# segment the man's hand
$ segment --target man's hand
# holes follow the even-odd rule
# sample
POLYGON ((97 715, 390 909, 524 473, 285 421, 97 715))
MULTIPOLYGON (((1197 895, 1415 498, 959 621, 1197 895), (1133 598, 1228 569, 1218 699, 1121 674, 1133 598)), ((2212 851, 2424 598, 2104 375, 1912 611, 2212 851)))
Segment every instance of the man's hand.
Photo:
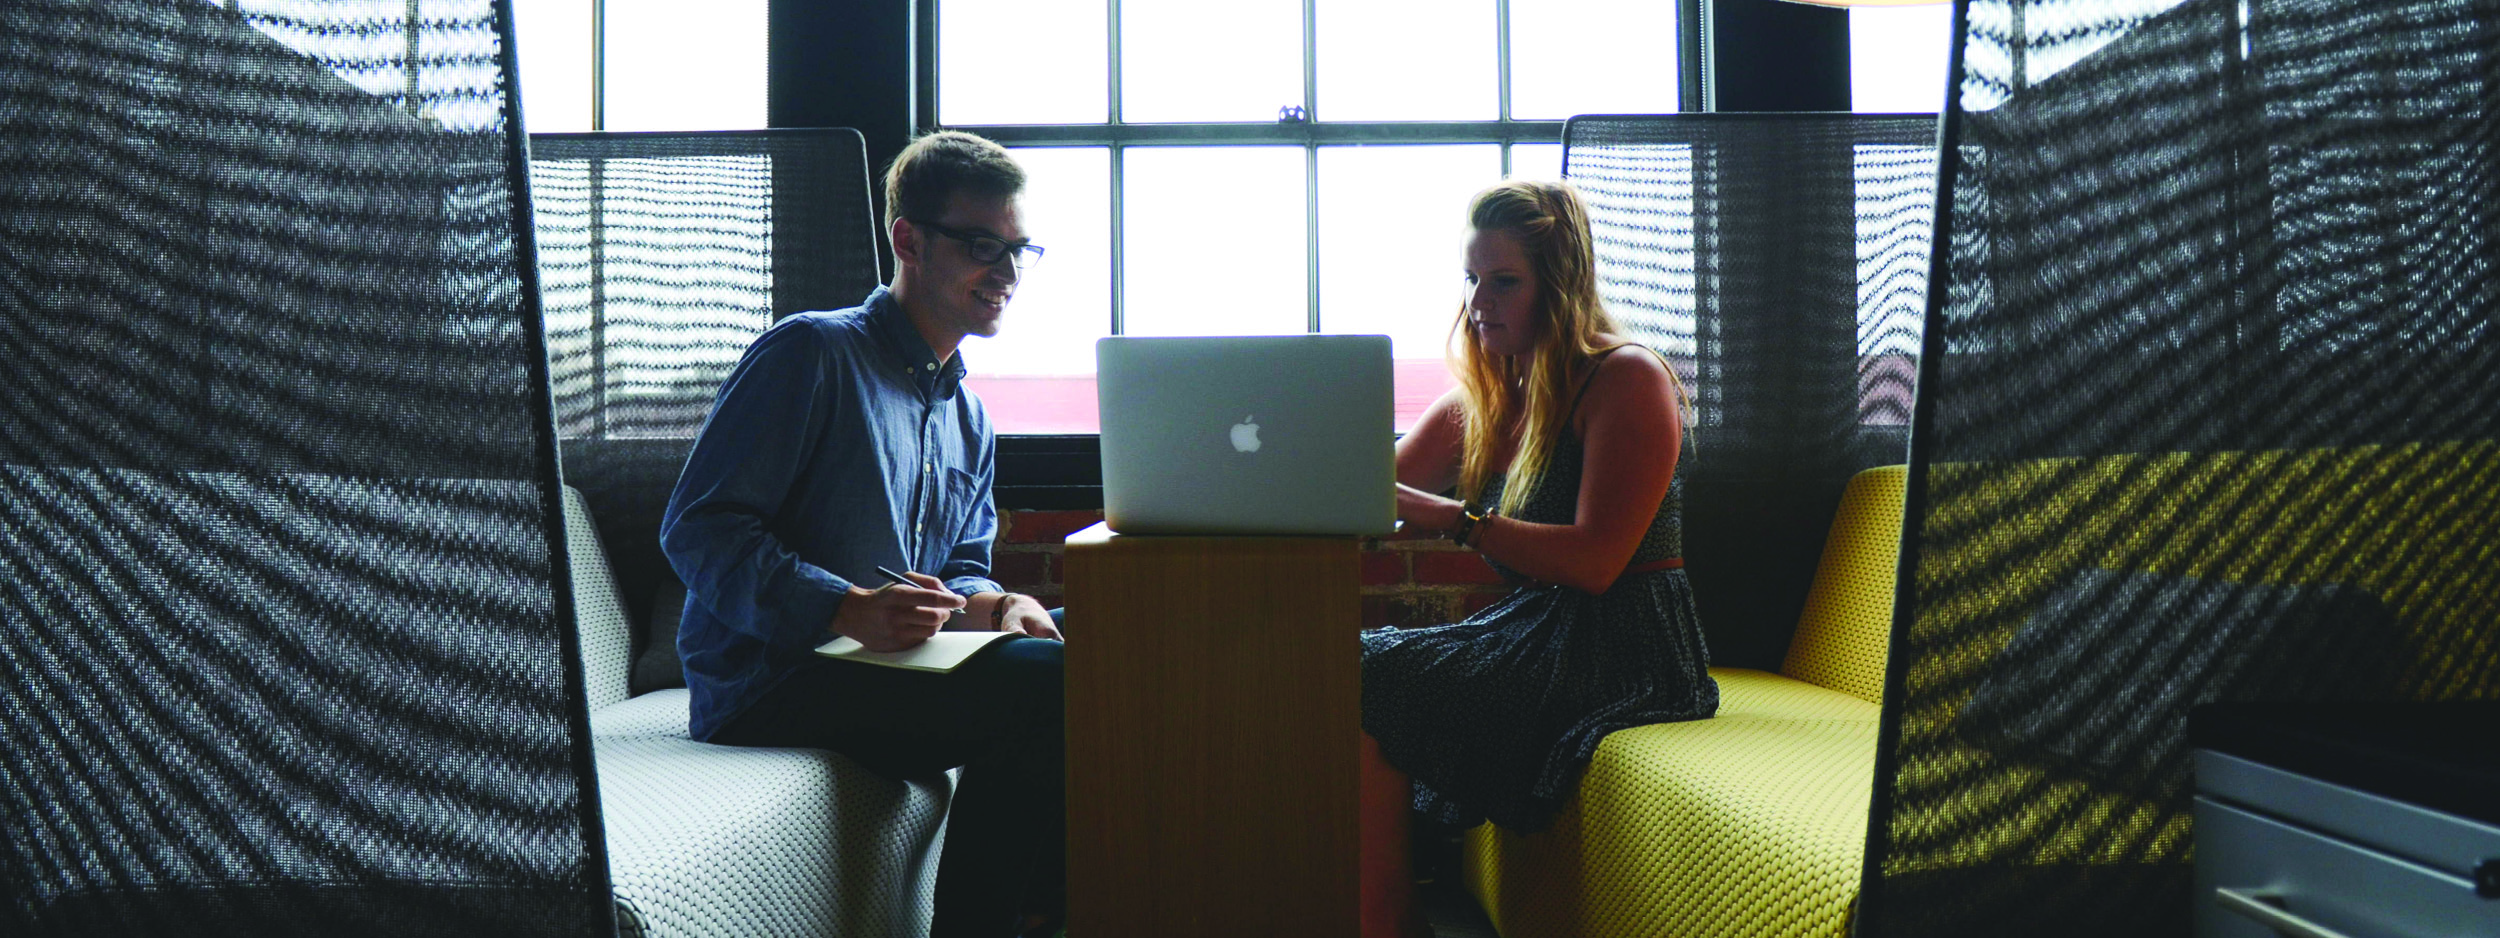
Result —
POLYGON ((999 630, 1043 639, 1064 640, 1046 609, 1039 601, 1023 594, 1001 593, 995 602, 1005 604, 1003 612, 999 616, 999 630))
POLYGON ((872 591, 852 586, 830 625, 833 632, 860 642, 867 650, 879 652, 903 651, 923 643, 943 626, 949 617, 966 605, 966 599, 946 589, 941 581, 920 573, 907 573, 913 584, 891 584, 872 591))

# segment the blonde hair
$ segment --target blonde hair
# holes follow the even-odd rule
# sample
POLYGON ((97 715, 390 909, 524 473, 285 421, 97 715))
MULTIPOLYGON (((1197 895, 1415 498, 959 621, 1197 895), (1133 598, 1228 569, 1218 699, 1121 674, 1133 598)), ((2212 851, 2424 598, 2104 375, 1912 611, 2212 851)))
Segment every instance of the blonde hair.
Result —
POLYGON ((1469 208, 1470 227, 1477 232, 1508 234, 1525 249, 1534 283, 1536 345, 1520 357, 1489 354, 1468 324, 1471 315, 1464 301, 1453 325, 1452 367, 1466 396, 1459 492, 1466 501, 1478 502, 1497 470, 1506 468, 1508 479, 1498 511, 1514 516, 1536 485, 1570 418, 1574 392, 1600 354, 1621 345, 1606 340, 1615 327, 1599 298, 1593 245, 1585 203, 1568 183, 1511 179, 1476 194, 1469 208), (1504 429, 1520 428, 1519 447, 1505 468, 1492 465, 1504 429))

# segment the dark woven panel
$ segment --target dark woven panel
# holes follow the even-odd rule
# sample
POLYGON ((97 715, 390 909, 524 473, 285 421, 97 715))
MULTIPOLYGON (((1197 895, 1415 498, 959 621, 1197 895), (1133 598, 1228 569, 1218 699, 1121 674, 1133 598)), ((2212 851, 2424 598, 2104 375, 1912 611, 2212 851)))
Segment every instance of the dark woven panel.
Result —
MULTIPOLYGON (((656 594, 676 581, 658 548, 659 516, 720 384, 756 336, 782 315, 857 306, 882 280, 864 140, 856 130, 838 128, 682 133, 533 134, 531 170, 549 352, 566 477, 589 500, 633 622, 647 626, 656 594)), ((637 655, 656 640, 637 627, 637 655)))
POLYGON ((1688 565, 1715 664, 1776 669, 1791 635, 1842 488, 1859 468, 1905 461, 1911 385, 1918 353, 1934 195, 1934 117, 1833 114, 1690 114, 1575 118, 1565 128, 1566 173, 1590 201, 1603 295, 1621 326, 1675 361, 1695 403, 1686 518, 1688 565))
POLYGON ((2493 699, 2500 687, 2500 275, 2500 4, 2485 0, 2190 0, 2164 9, 2107 0, 1970 3, 1944 169, 1953 195, 1921 394, 1903 613, 1897 627, 1861 934, 2185 934, 2189 928, 2191 785, 2182 739, 2187 708, 2199 702, 2493 699))
POLYGON ((514 227, 516 171, 498 55, 510 40, 496 4, 240 4, 15 0, 0 5, 0 360, 0 708, 0 932, 11 934, 600 934, 612 929, 563 568, 542 358, 514 227))

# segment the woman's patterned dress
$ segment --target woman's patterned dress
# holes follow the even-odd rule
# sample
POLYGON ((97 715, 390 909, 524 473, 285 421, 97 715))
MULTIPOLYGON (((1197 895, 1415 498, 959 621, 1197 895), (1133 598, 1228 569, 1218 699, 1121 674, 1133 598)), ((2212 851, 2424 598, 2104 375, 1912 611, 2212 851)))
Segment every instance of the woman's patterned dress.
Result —
MULTIPOLYGON (((1416 629, 1382 628, 1363 633, 1362 720, 1389 762, 1414 778, 1416 809, 1443 823, 1468 827, 1484 819, 1521 832, 1541 830, 1572 795, 1588 761, 1605 734, 1633 726, 1710 717, 1718 706, 1718 687, 1707 673, 1707 653, 1685 570, 1667 569, 1624 574, 1602 595, 1528 581, 1495 563, 1511 581, 1525 583, 1492 606, 1459 623, 1416 629)), ((1573 523, 1583 468, 1582 443, 1566 428, 1535 492, 1516 515, 1522 521, 1559 524, 1573 523)), ((1680 504, 1684 485, 1682 460, 1629 566, 1681 556, 1680 504)), ((1485 503, 1498 503, 1504 479, 1489 483, 1485 503)))

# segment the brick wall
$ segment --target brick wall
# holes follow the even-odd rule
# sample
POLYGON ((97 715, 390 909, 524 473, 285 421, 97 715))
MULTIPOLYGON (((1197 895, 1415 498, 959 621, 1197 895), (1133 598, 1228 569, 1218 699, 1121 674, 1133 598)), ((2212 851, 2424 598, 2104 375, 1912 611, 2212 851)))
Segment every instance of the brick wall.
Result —
MULTIPOLYGON (((1364 539, 1361 549, 1362 616, 1364 629, 1383 625, 1420 626, 1452 622, 1484 607, 1508 592, 1498 576, 1474 551, 1434 538, 1396 536, 1364 539)), ((1002 510, 1004 536, 994 551, 994 578, 1011 590, 1035 596, 1049 606, 1062 603, 1062 545, 1067 535, 1103 520, 1100 511, 1002 510)))

